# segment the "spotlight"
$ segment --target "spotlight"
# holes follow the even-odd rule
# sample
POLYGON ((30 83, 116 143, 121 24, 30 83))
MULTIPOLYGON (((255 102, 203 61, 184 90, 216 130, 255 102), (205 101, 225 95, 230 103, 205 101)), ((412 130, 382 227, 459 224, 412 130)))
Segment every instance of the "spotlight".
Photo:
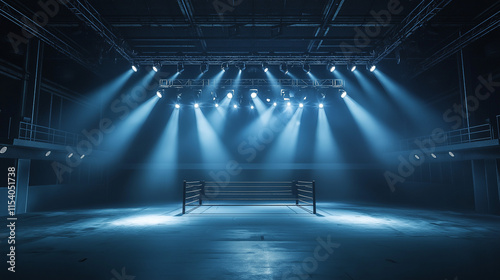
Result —
POLYGON ((73 155, 73 153, 70 153, 68 156, 68 158, 71 158, 73 155))
POLYGON ((431 153, 431 156, 435 159, 438 157, 433 153, 431 153))
POLYGON ((160 98, 162 98, 162 94, 160 90, 159 89, 156 93, 156 95, 160 98))
POLYGON ((335 64, 333 63, 329 63, 327 66, 327 70, 331 72, 334 72, 336 68, 335 64))
POLYGON ((234 109, 237 109, 238 107, 235 103, 233 106, 234 109))
POLYGON ((455 157, 454 153, 450 151, 448 154, 452 157, 455 157))
POLYGON ((300 108, 303 108, 304 106, 303 102, 302 104, 301 102, 299 105, 300 108))
POLYGON ((177 66, 177 73, 182 73, 184 70, 184 64, 182 63, 178 63, 177 66))
POLYGON ((46 158, 47 157, 51 155, 51 151, 47 151, 45 154, 46 158))
POLYGON ((226 61, 225 63, 222 63, 221 66, 222 71, 224 71, 224 72, 228 70, 229 69, 229 65, 226 61))
POLYGON ((219 104, 217 103, 215 103, 215 107, 218 108, 219 106, 219 104))
POLYGON ((266 101, 267 102, 269 103, 271 100, 272 99, 267 98, 266 101))
POLYGON ((275 103, 274 101, 273 106, 276 107, 277 105, 276 101, 275 103))
POLYGON ((256 98, 258 94, 258 90, 256 89, 252 89, 250 90, 251 94, 252 95, 250 95, 252 99, 256 98))
POLYGON ((232 99, 234 95, 234 91, 231 91, 227 93, 227 97, 228 99, 232 99))
POLYGON ((288 74, 288 67, 286 63, 281 63, 280 66, 280 71, 284 73, 284 74, 288 74))
POLYGON ((201 74, 203 74, 207 72, 208 72, 209 68, 209 64, 205 63, 202 63, 200 66, 200 70, 201 74))
POLYGON ((287 102, 287 107, 290 107, 291 105, 291 103, 289 102, 287 102))
POLYGON ((371 72, 375 71, 376 67, 376 66, 372 64, 373 65, 367 65, 367 69, 371 72))
POLYGON ((0 150, 0 154, 2 154, 6 153, 8 148, 4 146, 4 148, 3 146, 0 150))
POLYGON ((154 64, 152 68, 154 71, 154 72, 158 72, 160 70, 161 66, 161 64, 159 63, 155 63, 157 64, 154 64))
POLYGON ((345 98, 347 96, 347 92, 344 90, 340 90, 341 94, 341 98, 345 98))
POLYGON ((138 72, 138 65, 134 64, 131 66, 131 67, 134 72, 138 72))
POLYGON ((319 108, 324 108, 324 104, 322 103, 320 103, 319 106, 319 108))
POLYGON ((175 108, 178 109, 180 108, 180 105, 179 104, 175 104, 175 108))
POLYGON ((269 69, 268 63, 264 62, 262 64, 262 68, 264 72, 267 72, 269 69))
POLYGON ((194 108, 199 108, 199 104, 197 103, 195 103, 194 106, 194 108))
POLYGON ((246 68, 246 64, 244 63, 237 63, 236 66, 239 70, 240 72, 245 70, 246 68))
POLYGON ((251 107, 252 111, 254 108, 254 106, 252 104, 251 107))
POLYGON ((413 156, 418 160, 420 160, 420 157, 416 154, 413 156))
POLYGON ((310 73, 310 65, 306 63, 305 62, 302 66, 303 71, 307 73, 310 73))
POLYGON ((82 154, 80 158, 81 159, 83 159, 85 156, 85 154, 82 154))
POLYGON ((354 72, 356 69, 356 65, 352 64, 353 65, 348 65, 348 69, 352 72, 354 72))

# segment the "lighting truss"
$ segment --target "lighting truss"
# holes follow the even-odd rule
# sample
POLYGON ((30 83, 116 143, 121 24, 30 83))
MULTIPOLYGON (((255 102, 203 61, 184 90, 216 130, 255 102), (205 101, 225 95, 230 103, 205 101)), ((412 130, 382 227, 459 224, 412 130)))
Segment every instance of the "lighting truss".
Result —
POLYGON ((221 87, 233 87, 237 86, 242 87, 250 87, 254 88, 271 86, 290 87, 313 88, 344 88, 344 80, 340 79, 280 79, 275 80, 271 79, 222 79, 218 80, 206 79, 161 79, 159 82, 159 86, 163 88, 198 88, 211 87, 215 85, 221 87))

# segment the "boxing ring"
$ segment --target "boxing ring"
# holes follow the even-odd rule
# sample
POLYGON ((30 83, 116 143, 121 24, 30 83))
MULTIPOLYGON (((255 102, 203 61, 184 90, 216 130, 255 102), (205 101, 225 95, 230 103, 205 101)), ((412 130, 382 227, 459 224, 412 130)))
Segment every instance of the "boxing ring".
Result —
POLYGON ((315 181, 236 181, 225 183, 220 183, 212 181, 187 181, 185 180, 183 184, 183 193, 182 214, 188 213, 202 206, 294 206, 299 207, 312 214, 316 214, 316 206, 315 181))

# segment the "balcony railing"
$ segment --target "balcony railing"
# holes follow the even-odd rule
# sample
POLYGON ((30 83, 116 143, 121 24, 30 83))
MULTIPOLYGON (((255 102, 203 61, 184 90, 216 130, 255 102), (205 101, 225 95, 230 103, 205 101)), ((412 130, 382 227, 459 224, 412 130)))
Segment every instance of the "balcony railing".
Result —
POLYGON ((83 139, 81 135, 74 133, 33 124, 25 122, 20 122, 19 131, 19 139, 24 140, 40 142, 62 145, 76 146, 79 141, 83 139))
MULTIPOLYGON (((412 149, 419 148, 417 144, 419 142, 431 141, 435 146, 442 146, 459 144, 475 142, 495 139, 495 135, 491 124, 484 124, 480 125, 474 126, 468 128, 464 128, 445 132, 446 140, 443 142, 439 141, 435 141, 431 135, 425 136, 406 139, 400 142, 400 150, 408 150, 412 149)), ((499 115, 497 116, 497 128, 498 126, 499 115)), ((497 132, 498 134, 498 127, 497 132)))

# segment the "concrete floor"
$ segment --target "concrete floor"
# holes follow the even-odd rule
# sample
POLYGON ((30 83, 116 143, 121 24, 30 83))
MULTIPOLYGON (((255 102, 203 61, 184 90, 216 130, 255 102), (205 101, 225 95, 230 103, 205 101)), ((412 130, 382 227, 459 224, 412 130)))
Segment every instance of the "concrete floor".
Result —
MULTIPOLYGON (((245 207, 201 207, 186 215, 180 215, 178 204, 161 207, 92 210, 26 214, 18 216, 16 232, 16 273, 8 273, 4 262, 0 279, 105 279, 109 280, 202 279, 344 279, 348 280, 377 279, 460 279, 500 279, 500 217, 450 212, 425 211, 414 209, 395 209, 336 203, 318 203, 318 215, 312 215, 297 207, 275 206, 245 207)), ((5 260, 7 248, 5 231, 1 231, 1 254, 5 260)))

